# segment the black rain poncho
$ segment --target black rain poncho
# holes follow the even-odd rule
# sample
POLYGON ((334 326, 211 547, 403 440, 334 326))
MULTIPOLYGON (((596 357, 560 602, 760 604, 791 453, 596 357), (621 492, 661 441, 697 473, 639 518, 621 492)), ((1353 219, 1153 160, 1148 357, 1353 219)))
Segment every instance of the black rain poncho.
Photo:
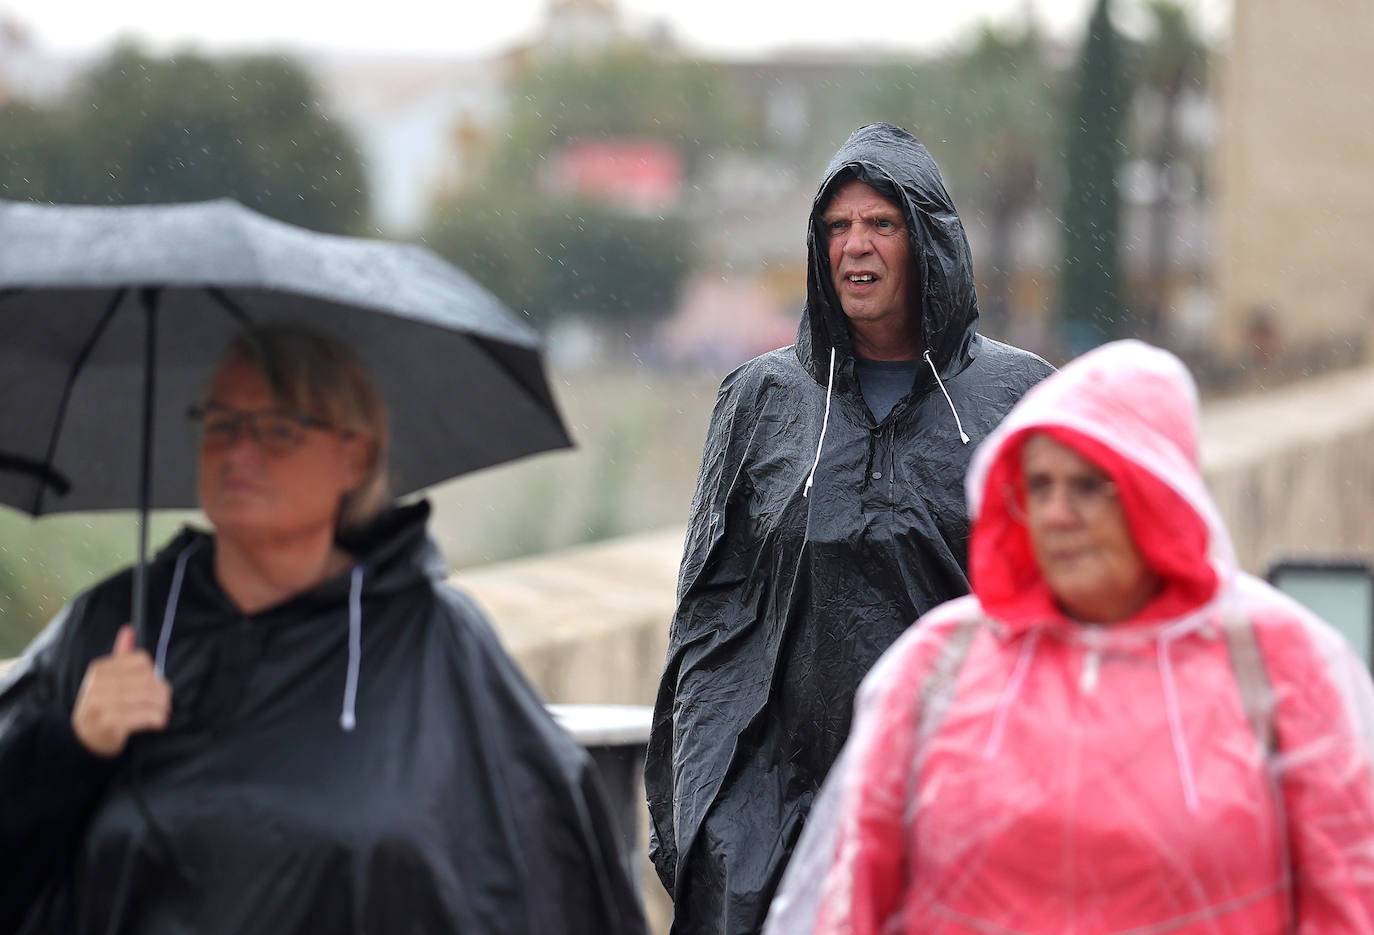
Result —
POLYGON ((651 857, 674 902, 677 935, 757 933, 814 795, 847 737, 856 686, 876 659, 918 615, 967 591, 964 476, 972 451, 1027 389, 1052 370, 1037 356, 977 335, 973 269, 964 230, 928 150, 903 129, 879 123, 856 131, 833 159, 819 188, 808 234, 808 298, 795 346, 756 357, 725 378, 714 409, 692 508, 666 665, 654 714, 646 768, 646 786, 652 822, 651 857), (849 328, 830 281, 827 247, 816 216, 836 185, 852 176, 866 182, 903 209, 921 273, 921 326, 927 354, 910 393, 876 424, 857 385, 849 328), (832 347, 836 355, 823 443, 832 347))
POLYGON ((341 543, 360 560, 352 572, 259 614, 244 616, 228 600, 212 576, 213 541, 203 533, 185 531, 162 552, 149 571, 149 607, 174 694, 171 723, 166 731, 135 735, 120 758, 100 761, 80 747, 67 721, 89 660, 109 652, 117 628, 129 618, 129 573, 122 573, 78 597, 7 675, 0 696, 0 930, 49 933, 403 933, 643 935, 642 913, 617 851, 602 794, 586 754, 553 723, 470 599, 443 583, 443 563, 425 532, 428 504, 416 504, 384 515, 364 539, 341 543), (357 718, 352 732, 340 726, 349 713, 357 718))

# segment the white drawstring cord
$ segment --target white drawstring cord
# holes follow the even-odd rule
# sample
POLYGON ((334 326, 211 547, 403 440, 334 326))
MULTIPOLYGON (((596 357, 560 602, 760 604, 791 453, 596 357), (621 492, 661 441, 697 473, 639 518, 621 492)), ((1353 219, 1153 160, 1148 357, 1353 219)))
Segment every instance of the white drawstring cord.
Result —
POLYGON ((343 705, 340 718, 340 726, 345 731, 352 731, 356 725, 355 711, 361 650, 361 594, 363 579, 363 568, 360 564, 354 566, 352 571, 349 601, 349 655, 343 705))
POLYGON ((196 540, 182 550, 177 559, 155 653, 155 671, 160 677, 165 678, 165 663, 176 612, 185 572, 187 561, 200 545, 202 540, 196 540))
POLYGON ((812 469, 804 487, 803 496, 808 497, 812 486, 821 455, 823 445, 828 426, 828 421, 831 403, 836 354, 836 349, 832 346, 830 353, 829 371, 827 383, 826 397, 822 428, 818 442, 816 454, 812 469))
MULTIPOLYGON (((352 571, 349 604, 349 656, 345 690, 340 725, 346 731, 352 731, 356 725, 356 700, 361 651, 361 594, 363 579, 363 567, 357 564, 352 571)), ((155 657, 155 668, 158 674, 165 678, 165 663, 188 559, 202 543, 195 541, 178 555, 158 640, 155 657)))
POLYGON ((994 722, 994 726, 983 752, 984 760, 995 757, 1000 748, 1011 706, 1019 695, 1030 665, 1040 633, 1040 630, 1032 630, 1027 636, 1015 668, 999 703, 994 722))
POLYGON ((1190 759, 1182 727, 1177 695, 1169 652, 1170 638, 1165 636, 1159 640, 1158 648, 1161 676, 1165 693, 1166 712, 1169 722, 1171 737, 1186 805, 1190 812, 1196 814, 1199 810, 1199 802, 1190 759))
POLYGON ((956 421, 962 443, 966 444, 970 443, 970 438, 964 431, 960 417, 946 389, 932 360, 930 351, 928 349, 924 352, 923 357, 930 367, 956 421))

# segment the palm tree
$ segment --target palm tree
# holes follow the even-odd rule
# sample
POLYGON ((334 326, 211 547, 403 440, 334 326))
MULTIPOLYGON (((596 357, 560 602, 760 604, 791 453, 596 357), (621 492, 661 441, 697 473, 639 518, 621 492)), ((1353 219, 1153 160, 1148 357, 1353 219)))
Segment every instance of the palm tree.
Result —
POLYGON ((1164 312, 1169 300, 1170 257, 1174 226, 1174 200, 1170 184, 1180 156, 1179 111, 1185 92, 1205 82, 1208 62, 1207 47, 1197 34, 1187 10, 1178 0, 1150 0, 1149 7, 1153 29, 1143 48, 1140 77, 1141 89, 1156 95, 1160 106, 1157 132, 1154 139, 1146 142, 1152 177, 1156 180, 1155 197, 1151 205, 1143 317, 1144 336, 1157 341, 1162 337, 1164 312))
POLYGON ((940 164, 947 185, 968 226, 983 218, 987 233, 986 249, 974 259, 980 278, 981 329, 1003 338, 1011 319, 1014 293, 1014 246, 1018 224, 1044 194, 1044 182, 1052 173, 1058 139, 1063 81, 1046 50, 1042 35, 1028 12, 1022 24, 1000 28, 982 24, 966 46, 938 59, 890 65, 868 74, 843 109, 844 121, 893 120, 909 128, 926 143, 940 164))
POLYGON ((1061 217, 1063 227, 1061 293, 1062 338, 1069 353, 1078 354, 1122 332, 1119 235, 1120 199, 1117 176, 1124 150, 1121 139, 1125 93, 1121 40, 1110 19, 1110 0, 1097 0, 1082 44, 1065 143, 1066 186, 1061 217))
POLYGON ((1004 35, 985 27, 973 49, 958 66, 968 109, 977 122, 969 128, 969 140, 974 144, 970 162, 980 174, 975 196, 988 217, 988 248, 984 263, 986 288, 981 305, 988 332, 1001 335, 1010 322, 1013 293, 1014 242, 1018 223, 1040 196, 1042 180, 1047 173, 1056 134, 1055 107, 1059 82, 1048 62, 1040 33, 1029 18, 1021 34, 1004 35))

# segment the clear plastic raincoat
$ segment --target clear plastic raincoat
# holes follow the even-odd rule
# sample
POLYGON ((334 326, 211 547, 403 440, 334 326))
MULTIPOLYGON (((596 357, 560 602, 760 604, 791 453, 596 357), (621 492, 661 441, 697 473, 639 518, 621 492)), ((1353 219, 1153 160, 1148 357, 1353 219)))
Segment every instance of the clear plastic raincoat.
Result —
POLYGON ((975 454, 966 483, 973 524, 970 549, 972 595, 934 609, 887 652, 860 688, 852 737, 819 798, 770 914, 766 932, 1081 935, 1180 933, 1259 935, 1374 932, 1374 808, 1369 727, 1374 708, 1369 676, 1336 633, 1269 586, 1237 571, 1226 532, 1204 487, 1198 463, 1196 391, 1184 367, 1168 353, 1131 340, 1099 348, 1032 390, 975 454), (1086 625, 1064 617, 1041 576, 1016 505, 1023 443, 1043 432, 1104 469, 1116 484, 1136 544, 1165 587, 1138 615, 1116 624, 1086 625))

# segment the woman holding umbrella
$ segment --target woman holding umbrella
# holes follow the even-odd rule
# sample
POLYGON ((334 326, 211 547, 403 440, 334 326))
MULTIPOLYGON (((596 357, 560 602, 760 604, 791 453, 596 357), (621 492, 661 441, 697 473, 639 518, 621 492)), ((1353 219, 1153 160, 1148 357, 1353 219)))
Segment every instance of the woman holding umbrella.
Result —
POLYGON ((7 675, 0 691, 0 932, 286 932, 641 933, 642 915, 611 835, 602 798, 586 755, 553 724, 470 600, 443 583, 442 561, 425 532, 428 504, 393 507, 387 493, 387 416, 365 367, 346 345, 304 326, 268 325, 243 332, 226 352, 194 414, 201 426, 199 497, 213 533, 183 531, 147 571, 155 644, 135 649, 127 571, 78 596, 7 675))
POLYGON ((931 611, 887 653, 860 690, 854 734, 824 790, 771 913, 767 933, 1106 935, 1110 933, 1207 933, 1213 935, 1374 932, 1374 800, 1368 728, 1374 703, 1367 674, 1338 637, 1280 593, 1236 570, 1229 542, 1198 470, 1196 390, 1177 358, 1138 342, 1120 342, 1087 354, 1032 390, 976 452, 966 484, 973 522, 970 555, 973 594, 931 611))

